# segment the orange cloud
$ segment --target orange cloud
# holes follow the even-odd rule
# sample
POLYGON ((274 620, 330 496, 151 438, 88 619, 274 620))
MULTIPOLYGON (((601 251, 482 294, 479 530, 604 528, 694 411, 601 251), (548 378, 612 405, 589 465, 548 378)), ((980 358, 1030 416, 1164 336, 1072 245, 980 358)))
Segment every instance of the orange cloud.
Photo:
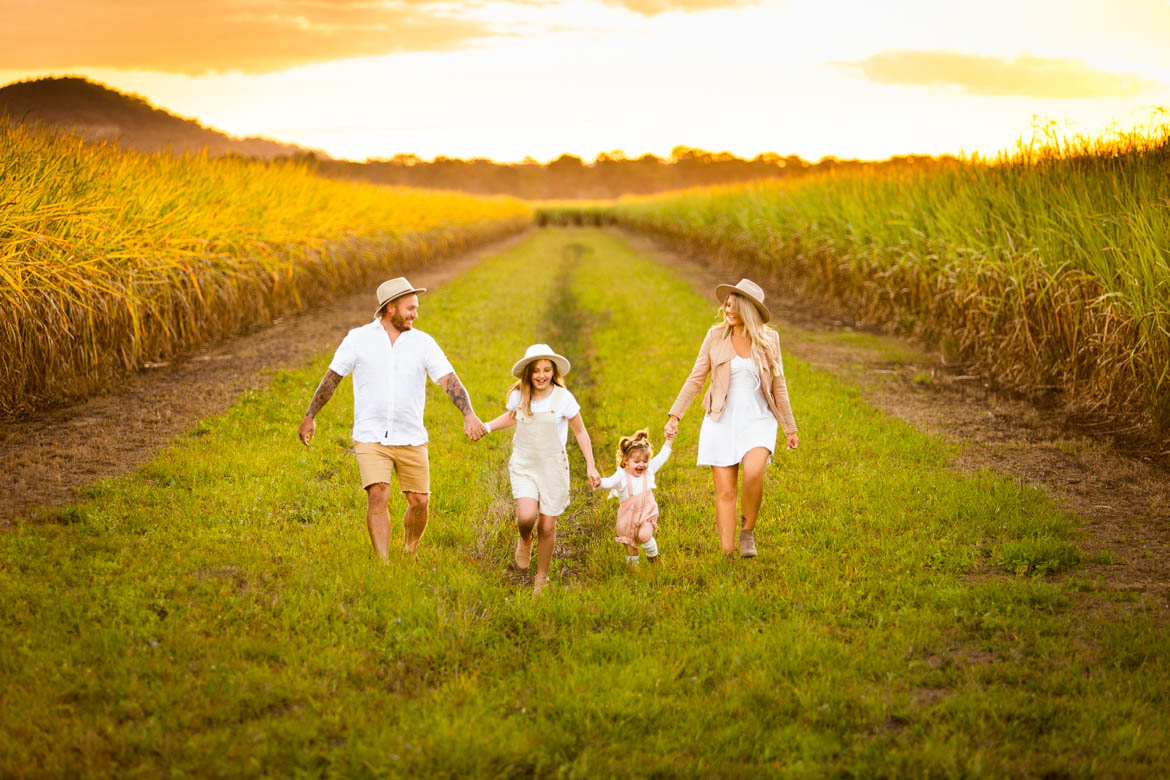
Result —
POLYGON ((321 61, 406 51, 445 50, 493 33, 484 24, 457 18, 458 3, 415 0, 380 2, 373 0, 61 0, 0 0, 0 69, 66 69, 92 67, 153 70, 194 75, 215 71, 269 72, 321 61))
POLYGON ((892 51, 878 54, 858 62, 844 64, 848 67, 858 69, 870 80, 881 84, 936 86, 955 86, 970 94, 996 96, 1045 98, 1087 98, 1135 96, 1156 85, 1143 79, 1096 70, 1079 60, 1037 57, 1028 55, 1007 59, 945 51, 892 51))
POLYGON ((622 7, 645 16, 652 16, 669 12, 693 12, 717 9, 741 7, 759 5, 759 0, 602 0, 606 5, 622 7))

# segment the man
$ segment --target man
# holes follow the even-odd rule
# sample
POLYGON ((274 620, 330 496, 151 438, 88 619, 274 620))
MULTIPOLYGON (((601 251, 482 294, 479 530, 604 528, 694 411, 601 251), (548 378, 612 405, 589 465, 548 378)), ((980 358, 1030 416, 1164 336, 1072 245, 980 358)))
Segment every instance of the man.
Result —
POLYGON ((474 442, 485 434, 484 426, 471 407, 468 395, 440 347, 431 336, 413 327, 419 312, 419 296, 426 288, 414 288, 404 276, 383 282, 377 289, 378 306, 375 321, 349 331, 341 343, 300 424, 299 439, 307 446, 315 434, 315 416, 331 397, 345 374, 354 373, 354 448, 364 489, 367 493, 367 526, 374 549, 381 560, 388 560, 390 528, 388 509, 391 472, 396 472, 407 503, 403 521, 405 530, 404 553, 413 554, 428 522, 429 481, 428 436, 423 424, 426 376, 443 387, 464 418, 464 433, 474 442))

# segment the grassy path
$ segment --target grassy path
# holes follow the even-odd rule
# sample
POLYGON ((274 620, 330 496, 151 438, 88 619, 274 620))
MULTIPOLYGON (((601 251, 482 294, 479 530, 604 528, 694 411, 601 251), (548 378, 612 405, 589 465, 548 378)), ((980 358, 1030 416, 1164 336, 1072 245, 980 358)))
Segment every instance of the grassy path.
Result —
MULTIPOLYGON (((433 519, 418 559, 375 564, 361 519, 364 506, 349 448, 350 382, 322 413, 313 449, 295 445, 295 425, 329 358, 325 355, 301 371, 284 372, 129 477, 99 483, 56 524, 20 525, 0 538, 0 774, 540 774, 1158 775, 1170 772, 1170 630, 1152 614, 1120 607, 1127 598, 1077 576, 1076 525, 1041 494, 992 475, 958 476, 950 447, 873 411, 856 390, 791 358, 785 362, 803 442, 798 453, 780 453, 769 471, 757 560, 728 565, 720 559, 711 524, 711 476, 693 465, 699 414, 684 419, 675 457, 659 477, 663 566, 630 572, 612 538, 613 504, 583 488, 581 461, 574 456, 575 501, 562 520, 552 591, 533 599, 527 578, 508 569, 514 534, 506 480, 507 435, 467 444, 451 405, 432 387, 428 408, 433 474, 433 519)), ((569 387, 579 396, 603 473, 618 435, 648 425, 655 436, 715 309, 667 270, 600 231, 543 231, 427 295, 419 325, 443 344, 484 418, 500 413, 510 365, 531 341, 549 341, 574 361, 569 387)))

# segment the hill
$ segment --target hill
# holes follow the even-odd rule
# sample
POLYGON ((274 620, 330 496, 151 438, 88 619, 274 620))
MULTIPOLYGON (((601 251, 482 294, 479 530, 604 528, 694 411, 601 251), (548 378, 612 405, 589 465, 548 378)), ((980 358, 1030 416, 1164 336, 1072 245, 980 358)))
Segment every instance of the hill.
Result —
POLYGON ((212 155, 238 154, 242 156, 267 159, 309 153, 308 149, 259 137, 236 138, 155 107, 141 97, 126 94, 80 77, 61 77, 18 82, 0 88, 0 115, 6 114, 18 121, 40 123, 49 127, 75 133, 91 141, 111 141, 126 149, 149 153, 162 151, 193 152, 205 149, 212 155))

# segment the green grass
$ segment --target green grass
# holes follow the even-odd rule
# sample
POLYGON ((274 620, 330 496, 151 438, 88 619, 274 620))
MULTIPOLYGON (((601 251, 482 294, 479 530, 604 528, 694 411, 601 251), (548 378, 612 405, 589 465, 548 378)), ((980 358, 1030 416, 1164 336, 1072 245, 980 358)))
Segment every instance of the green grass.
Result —
MULTIPOLYGON (((530 577, 508 568, 515 535, 505 474, 509 435, 466 443, 454 407, 432 386, 428 406, 433 480, 432 521, 417 559, 376 563, 366 536, 356 466, 349 451, 350 383, 345 381, 321 416, 311 450, 295 442, 296 424, 328 361, 327 355, 199 425, 140 472, 93 486, 85 502, 0 535, 0 775, 564 775, 1155 776, 1169 771, 1170 635, 1151 607, 1078 578, 1077 526, 1045 496, 1008 478, 955 473, 952 448, 868 407, 858 391, 791 358, 785 362, 802 441, 798 452, 779 452, 768 476, 757 560, 726 563, 717 552, 709 472, 693 466, 700 412, 685 417, 673 459, 659 476, 661 565, 630 571, 612 538, 615 503, 585 489, 580 455, 572 455, 575 501, 561 519, 551 591, 533 598, 530 577)), ((484 418, 501 412, 511 364, 530 341, 546 340, 574 361, 568 385, 580 399, 601 468, 608 474, 618 435, 648 425, 658 446, 661 422, 716 311, 669 272, 599 231, 544 231, 425 296, 419 325, 443 344, 484 418)))

